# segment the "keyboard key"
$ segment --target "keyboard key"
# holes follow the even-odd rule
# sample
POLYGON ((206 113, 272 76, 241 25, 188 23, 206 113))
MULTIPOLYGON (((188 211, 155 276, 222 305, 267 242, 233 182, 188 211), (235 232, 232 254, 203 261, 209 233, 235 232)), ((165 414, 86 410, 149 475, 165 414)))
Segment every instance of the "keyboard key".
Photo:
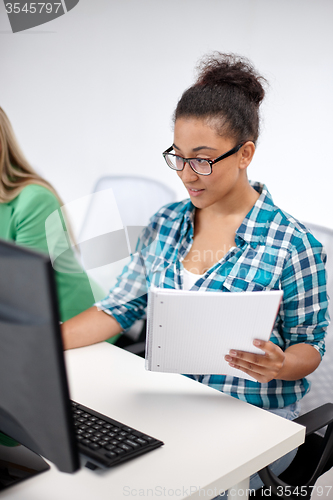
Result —
POLYGON ((140 447, 139 446, 139 444, 133 441, 129 440, 125 440, 124 443, 134 448, 140 447))
POLYGON ((87 445, 91 444, 91 441, 88 439, 84 439, 80 442, 82 443, 80 444, 87 445))
POLYGON ((95 450, 96 450, 100 449, 100 446, 96 443, 91 443, 89 446, 90 449, 95 450))
POLYGON ((144 434, 138 431, 136 431, 132 430, 131 434, 140 438, 144 436, 144 434))
POLYGON ((131 451, 133 448, 123 443, 120 443, 119 445, 119 449, 120 448, 126 451, 131 451))
POLYGON ((138 444, 143 445, 147 444, 147 441, 144 440, 140 438, 137 438, 136 441, 138 444))
POLYGON ((117 453, 117 455, 125 454, 125 450, 118 448, 116 448, 112 451, 115 453, 117 453))
POLYGON ((105 449, 109 450, 113 450, 117 447, 115 445, 109 444, 105 446, 105 449))

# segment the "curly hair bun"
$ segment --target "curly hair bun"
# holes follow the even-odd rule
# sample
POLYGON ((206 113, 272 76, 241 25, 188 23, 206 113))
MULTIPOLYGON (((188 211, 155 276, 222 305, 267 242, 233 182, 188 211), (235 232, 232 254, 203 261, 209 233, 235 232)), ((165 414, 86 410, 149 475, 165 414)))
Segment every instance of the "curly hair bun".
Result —
POLYGON ((232 86, 243 92, 247 96, 249 100, 257 106, 259 106, 265 95, 265 91, 263 85, 266 81, 263 77, 259 75, 252 64, 248 59, 232 54, 227 54, 216 52, 211 55, 209 55, 202 59, 198 65, 199 74, 197 81, 197 85, 213 86, 217 85, 223 87, 228 86, 232 86))
POLYGON ((192 117, 206 119, 214 118, 215 127, 218 134, 233 137, 239 143, 245 142, 249 140, 255 143, 258 139, 260 119, 259 114, 259 107, 265 95, 264 84, 266 80, 258 74, 248 59, 232 54, 226 54, 216 52, 203 58, 198 66, 199 74, 196 82, 184 92, 177 105, 174 115, 174 121, 182 117, 192 117))

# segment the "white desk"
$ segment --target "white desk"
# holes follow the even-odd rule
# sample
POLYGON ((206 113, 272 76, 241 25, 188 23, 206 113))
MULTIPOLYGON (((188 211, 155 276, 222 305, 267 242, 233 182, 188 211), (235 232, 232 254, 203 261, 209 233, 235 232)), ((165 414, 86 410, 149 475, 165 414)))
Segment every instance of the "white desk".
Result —
POLYGON ((144 360, 130 353, 106 343, 65 352, 72 399, 124 423, 164 441, 164 446, 112 469, 101 471, 92 471, 84 467, 73 475, 59 473, 53 465, 49 471, 0 493, 0 498, 20 500, 95 500, 123 500, 136 498, 201 499, 213 498, 218 492, 239 486, 239 496, 232 489, 232 499, 245 499, 250 475, 301 444, 304 439, 304 427, 230 397, 181 375, 147 372, 144 367, 144 360))

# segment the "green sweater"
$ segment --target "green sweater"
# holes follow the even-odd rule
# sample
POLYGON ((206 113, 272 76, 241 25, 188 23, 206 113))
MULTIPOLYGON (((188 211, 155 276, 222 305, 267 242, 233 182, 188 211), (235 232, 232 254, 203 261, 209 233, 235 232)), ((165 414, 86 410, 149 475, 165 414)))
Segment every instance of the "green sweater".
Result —
POLYGON ((55 195, 47 188, 34 184, 25 187, 16 198, 7 203, 0 203, 0 238, 33 249, 49 254, 49 250, 46 236, 45 221, 53 213, 47 224, 48 232, 48 240, 54 250, 55 254, 59 253, 59 257, 53 262, 58 298, 60 318, 62 322, 69 319, 92 306, 94 302, 104 297, 103 291, 94 286, 94 295, 87 274, 81 269, 72 251, 67 242, 64 222, 61 212, 59 203, 55 195))

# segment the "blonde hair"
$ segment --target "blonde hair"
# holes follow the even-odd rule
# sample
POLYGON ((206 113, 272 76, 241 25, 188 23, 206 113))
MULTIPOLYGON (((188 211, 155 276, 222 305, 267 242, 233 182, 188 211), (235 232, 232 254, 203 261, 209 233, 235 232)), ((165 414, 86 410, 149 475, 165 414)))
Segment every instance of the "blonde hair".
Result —
POLYGON ((10 122, 4 110, 0 107, 0 203, 8 203, 19 195, 23 188, 30 184, 37 184, 46 188, 55 195, 62 209, 62 214, 66 221, 67 231, 71 241, 75 246, 75 237, 64 208, 62 200, 56 191, 49 182, 44 179, 34 170, 26 159, 18 143, 10 122))
POLYGON ((34 170, 26 159, 20 148, 9 120, 6 114, 0 106, 0 203, 5 203, 10 201, 17 197, 24 187, 30 184, 38 184, 50 190, 57 198, 62 206, 62 202, 54 188, 34 170))

